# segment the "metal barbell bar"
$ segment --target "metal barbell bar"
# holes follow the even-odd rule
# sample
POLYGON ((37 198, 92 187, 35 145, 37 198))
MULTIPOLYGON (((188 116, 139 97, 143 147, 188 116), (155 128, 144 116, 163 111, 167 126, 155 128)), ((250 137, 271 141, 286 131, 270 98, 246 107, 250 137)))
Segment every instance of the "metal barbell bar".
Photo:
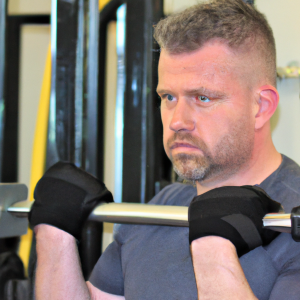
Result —
MULTIPOLYGON (((123 203, 100 203, 93 211, 88 219, 103 222, 129 224, 165 225, 169 226, 188 227, 188 207, 180 206, 157 205, 145 204, 123 203)), ((265 227, 283 227, 282 232, 286 232, 285 227, 290 231, 291 225, 291 214, 278 214, 268 214, 264 217, 263 222, 265 227)), ((6 210, 13 215, 19 217, 27 217, 27 216, 34 201, 22 201, 14 204, 6 210)))
MULTIPOLYGON (((121 203, 102 203, 95 208, 89 217, 90 220, 102 222, 129 224, 160 225, 184 227, 188 227, 188 207, 182 206, 155 205, 147 204, 121 203)), ((25 194, 18 193, 19 190, 27 189, 25 185, 19 184, 0 184, 0 202, 1 207, 0 226, 0 237, 5 237, 4 228, 1 229, 1 222, 3 215, 10 216, 10 220, 9 225, 13 223, 12 217, 16 223, 19 220, 26 220, 22 224, 19 222, 17 227, 23 226, 23 229, 20 228, 19 232, 24 232, 21 234, 9 235, 10 236, 21 235, 26 233, 28 224, 27 221, 27 216, 34 201, 21 201, 25 194), (15 194, 15 201, 5 201, 3 195, 3 190, 10 190, 11 194, 15 194), (6 205, 1 205, 4 201, 6 205)), ((281 232, 291 232, 292 223, 291 214, 268 214, 264 217, 263 222, 264 226, 273 230, 281 232)), ((293 215, 293 218, 298 217, 293 215)))
MULTIPOLYGON (((188 222, 187 216, 188 212, 188 207, 172 206, 128 203, 101 203, 93 210, 88 219, 101 222, 135 224, 160 225, 188 227, 188 222)), ((7 209, 8 212, 17 217, 27 217, 28 214, 33 203, 33 201, 22 201, 14 204, 7 209)))

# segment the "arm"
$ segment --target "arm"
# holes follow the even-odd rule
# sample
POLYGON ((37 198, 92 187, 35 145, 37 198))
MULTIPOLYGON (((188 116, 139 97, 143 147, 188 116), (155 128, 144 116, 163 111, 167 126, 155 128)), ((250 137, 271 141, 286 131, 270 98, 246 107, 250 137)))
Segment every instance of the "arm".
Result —
POLYGON ((269 198, 265 192, 257 187, 246 186, 238 187, 231 186, 218 188, 205 193, 194 198, 189 207, 189 237, 199 299, 257 299, 254 295, 247 281, 244 273, 239 262, 238 256, 241 256, 261 245, 270 243, 275 237, 273 233, 267 234, 262 228, 262 219, 264 215, 270 211, 275 213, 280 208, 280 204, 269 198))
POLYGON ((49 225, 42 224, 35 227, 35 230, 37 243, 36 247, 37 251, 37 261, 36 280, 35 295, 37 300, 41 299, 45 300, 49 299, 53 300, 57 299, 88 300, 121 300, 126 298, 110 294, 101 291, 88 282, 86 283, 82 275, 76 242, 73 236, 61 230, 49 225))
POLYGON ((101 202, 113 202, 112 194, 106 189, 105 185, 96 178, 80 169, 70 163, 59 162, 49 168, 37 184, 34 193, 35 201, 29 214, 29 220, 31 225, 35 230, 37 242, 37 264, 35 292, 37 300, 44 299, 87 299, 109 299, 107 300, 125 299, 122 297, 108 294, 101 291, 90 284, 85 283, 82 273, 75 238, 80 241, 81 235, 81 229, 89 215, 96 205, 101 202))
POLYGON ((198 293, 198 299, 204 300, 207 299, 212 300, 219 299, 226 300, 235 299, 252 300, 257 299, 253 293, 246 279, 238 259, 234 245, 228 240, 214 236, 208 236, 193 241, 191 245, 191 250, 198 293))

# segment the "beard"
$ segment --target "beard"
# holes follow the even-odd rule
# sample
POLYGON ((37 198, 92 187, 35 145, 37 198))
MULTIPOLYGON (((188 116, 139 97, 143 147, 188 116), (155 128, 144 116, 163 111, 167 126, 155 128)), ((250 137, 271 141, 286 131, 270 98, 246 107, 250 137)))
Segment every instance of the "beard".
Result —
POLYGON ((231 132, 221 137, 213 149, 209 149, 202 139, 196 138, 189 133, 183 131, 176 132, 173 137, 168 140, 167 145, 170 147, 173 142, 182 140, 183 141, 190 142, 202 151, 202 154, 192 154, 180 153, 174 156, 170 155, 170 158, 175 172, 183 179, 195 182, 196 181, 202 181, 213 178, 225 179, 236 173, 250 160, 254 145, 254 132, 245 131, 245 126, 233 126, 231 132))

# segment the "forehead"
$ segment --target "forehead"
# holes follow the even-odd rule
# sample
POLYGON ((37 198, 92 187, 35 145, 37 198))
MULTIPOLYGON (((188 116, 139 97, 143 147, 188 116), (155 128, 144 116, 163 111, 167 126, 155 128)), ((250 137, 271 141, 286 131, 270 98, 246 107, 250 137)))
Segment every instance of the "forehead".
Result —
POLYGON ((177 86, 180 80, 180 84, 189 86, 194 85, 196 87, 200 85, 221 85, 228 84, 228 81, 239 80, 243 67, 242 68, 243 63, 239 55, 237 54, 225 44, 217 41, 205 44, 202 48, 190 53, 174 54, 169 54, 166 50, 162 50, 159 63, 159 82, 158 89, 163 86, 164 89, 166 85, 171 86, 173 82, 177 86))

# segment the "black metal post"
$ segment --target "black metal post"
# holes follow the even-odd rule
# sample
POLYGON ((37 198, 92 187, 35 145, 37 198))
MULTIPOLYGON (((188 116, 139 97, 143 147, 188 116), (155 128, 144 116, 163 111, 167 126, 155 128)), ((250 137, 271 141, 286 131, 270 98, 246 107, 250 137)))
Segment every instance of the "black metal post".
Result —
POLYGON ((73 1, 65 1, 57 0, 57 33, 56 56, 56 110, 56 143, 58 156, 59 160, 62 160, 74 162, 75 142, 74 144, 75 121, 74 108, 75 110, 75 93, 76 83, 75 79, 76 73, 76 59, 78 20, 78 9, 79 0, 73 1))
POLYGON ((5 54, 6 28, 7 3, 7 0, 1 0, 0 3, 0 181, 2 181, 2 171, 3 150, 3 146, 4 118, 4 97, 5 77, 5 64, 6 58, 5 54))
POLYGON ((127 4, 126 41, 126 83, 124 117, 123 179, 123 202, 139 202, 143 203, 147 202, 154 196, 155 190, 155 182, 161 181, 164 171, 164 155, 162 143, 162 133, 158 99, 156 92, 157 78, 157 64, 158 60, 156 47, 153 40, 153 25, 158 22, 163 15, 162 0, 149 0, 145 1, 129 0, 127 4))
MULTIPOLYGON (((98 142, 98 63, 98 21, 99 13, 97 0, 78 0, 72 1, 54 0, 52 4, 51 38, 52 54, 52 79, 48 136, 47 159, 47 168, 59 160, 69 161, 97 176, 98 154, 97 150, 98 142)), ((82 232, 82 241, 79 246, 84 276, 87 279, 93 267, 101 254, 102 226, 91 221, 86 224, 82 232)))

